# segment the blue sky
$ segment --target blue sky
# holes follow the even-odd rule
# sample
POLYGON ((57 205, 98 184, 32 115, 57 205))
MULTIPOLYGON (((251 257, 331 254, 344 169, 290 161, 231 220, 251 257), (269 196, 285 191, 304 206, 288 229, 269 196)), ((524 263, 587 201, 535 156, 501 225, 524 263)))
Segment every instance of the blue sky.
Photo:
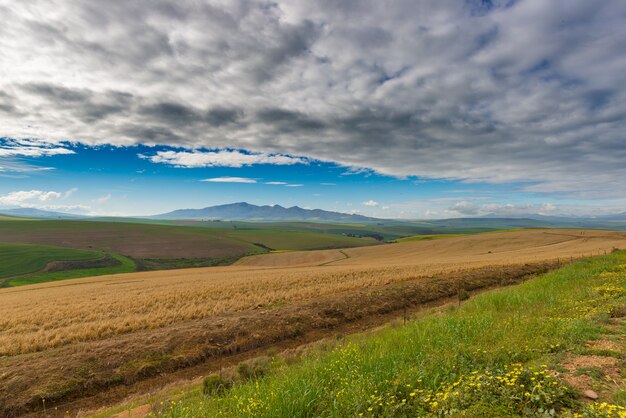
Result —
MULTIPOLYGON (((584 201, 521 191, 526 184, 490 184, 440 179, 436 180, 382 175, 367 169, 342 166, 337 164, 296 157, 297 163, 280 165, 263 163, 232 167, 226 166, 197 167, 168 163, 153 162, 150 157, 165 152, 188 154, 188 150, 178 148, 137 146, 125 147, 102 146, 94 147, 65 143, 57 147, 29 145, 30 156, 15 156, 11 158, 14 171, 0 171, 0 204, 5 207, 34 207, 65 212, 99 215, 150 215, 181 208, 194 208, 243 201, 255 204, 275 204, 351 212, 386 218, 433 218, 483 215, 489 213, 517 215, 527 213, 555 214, 555 208, 585 205, 584 201), (45 155, 49 149, 55 149, 56 155, 45 155), (15 196, 16 191, 28 192, 15 196)), ((18 151, 13 140, 0 140, 0 149, 18 151)), ((221 157, 219 164, 239 164, 221 157)), ((195 150, 196 155, 212 151, 208 150, 195 150)), ((243 151, 228 150, 237 153, 256 156, 243 151)))
POLYGON ((352 0, 307 2, 300 0, 203 0, 110 2, 33 0, 0 5, 0 166, 0 205, 37 207, 97 214, 146 214, 239 201, 314 207, 388 217, 436 217, 540 214, 567 215, 599 215, 626 211, 626 2, 609 0, 420 0, 352 0))

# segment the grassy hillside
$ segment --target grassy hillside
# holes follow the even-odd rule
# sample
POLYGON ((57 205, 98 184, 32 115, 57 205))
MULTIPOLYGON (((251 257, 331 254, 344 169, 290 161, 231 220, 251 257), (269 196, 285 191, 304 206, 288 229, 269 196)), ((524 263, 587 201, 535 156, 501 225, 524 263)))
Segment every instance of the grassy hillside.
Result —
POLYGON ((48 263, 54 261, 74 261, 95 260, 103 257, 103 253, 96 251, 89 251, 41 245, 36 245, 5 243, 0 243, 0 278, 10 277, 32 273, 39 271, 45 268, 48 263))
POLYGON ((607 256, 582 261, 547 274, 518 286, 490 292, 472 298, 460 306, 450 305, 445 313, 426 315, 404 326, 392 327, 372 335, 352 338, 330 350, 318 350, 296 361, 273 357, 240 364, 237 371, 211 376, 205 381, 204 396, 201 387, 156 407, 157 415, 169 417, 311 417, 316 416, 337 417, 360 416, 376 417, 427 416, 575 416, 594 417, 623 416, 626 403, 626 388, 621 377, 626 336, 622 318, 626 313, 626 252, 620 251, 607 256), (595 404, 583 402, 579 396, 582 390, 595 390, 601 398, 595 404))
POLYGON ((234 254, 244 254, 255 251, 255 247, 250 243, 229 239, 204 228, 186 228, 175 226, 122 223, 55 220, 37 220, 35 221, 6 221, 0 223, 0 235, 4 241, 53 245, 82 249, 95 249, 114 252, 135 258, 216 257, 226 256, 234 254))
POLYGON ((130 272, 137 269, 150 270, 227 265, 246 255, 265 253, 271 250, 303 250, 352 247, 379 243, 371 238, 360 238, 309 231, 261 228, 245 228, 233 226, 216 228, 141 223, 74 221, 64 220, 16 220, 6 217, 0 223, 0 236, 5 242, 17 243, 11 248, 8 243, 0 251, 0 279, 39 271, 52 261, 73 261, 102 258, 106 252, 112 262, 105 265, 93 266, 70 266, 62 271, 50 272, 34 276, 2 281, 1 286, 12 286, 96 275, 130 272))
POLYGON ((170 220, 138 219, 132 218, 96 218, 92 221, 109 222, 122 222, 152 224, 187 226, 215 229, 273 230, 311 232, 344 236, 363 237, 375 237, 379 239, 390 240, 413 235, 449 234, 458 233, 475 233, 507 229, 520 228, 522 224, 528 227, 539 226, 531 222, 521 223, 516 221, 511 223, 504 221, 476 223, 457 222, 453 221, 454 225, 450 225, 445 221, 422 222, 402 221, 383 221, 378 223, 354 224, 321 223, 311 222, 255 222, 231 221, 170 220))
POLYGON ((313 232, 265 229, 223 228, 212 228, 138 223, 38 220, 36 221, 8 221, 0 223, 0 235, 6 241, 55 245, 86 249, 97 249, 116 252, 139 259, 148 258, 201 258, 239 256, 267 251, 264 247, 282 250, 291 250, 358 246, 371 244, 373 240, 313 232))
POLYGON ((100 267, 82 268, 78 268, 69 270, 31 274, 15 278, 5 280, 5 286, 12 287, 43 283, 76 278, 100 276, 104 275, 126 273, 133 272, 138 268, 133 260, 118 254, 111 253, 107 255, 112 259, 116 261, 113 265, 100 267))
POLYGON ((110 254, 92 250, 83 250, 45 245, 27 244, 0 243, 0 287, 11 287, 73 278, 131 272, 136 270, 136 264, 130 259, 117 254, 110 254))

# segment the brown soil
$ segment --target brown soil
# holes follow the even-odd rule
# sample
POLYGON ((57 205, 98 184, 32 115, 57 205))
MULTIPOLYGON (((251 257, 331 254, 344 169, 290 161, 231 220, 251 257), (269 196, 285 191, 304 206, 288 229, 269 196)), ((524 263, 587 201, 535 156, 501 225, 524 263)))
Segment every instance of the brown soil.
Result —
POLYGON ((119 266, 122 263, 107 253, 104 257, 95 260, 73 261, 55 261, 48 263, 42 273, 64 271, 69 270, 98 268, 119 266))
MULTIPOLYGON (((569 372, 563 375, 565 382, 580 393, 582 393, 586 390, 595 389, 603 389, 598 384, 618 385, 622 383, 621 370, 621 362, 618 358, 595 355, 576 355, 567 357, 561 365, 569 372), (603 374, 601 382, 596 383, 592 377, 583 371, 591 369, 598 370, 603 374)), ((597 390, 601 398, 605 398, 605 390, 597 390)))

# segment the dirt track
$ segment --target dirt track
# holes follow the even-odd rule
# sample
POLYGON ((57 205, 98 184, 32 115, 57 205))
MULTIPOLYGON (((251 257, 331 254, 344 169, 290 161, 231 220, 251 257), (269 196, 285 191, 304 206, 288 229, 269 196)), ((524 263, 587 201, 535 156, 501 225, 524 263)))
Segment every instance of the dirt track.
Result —
POLYGON ((96 406, 102 397, 68 404, 71 400, 108 392, 107 401, 129 392, 140 382, 163 373, 168 374, 208 362, 219 365, 223 358, 328 330, 348 324, 455 294, 459 281, 470 290, 519 280, 530 273, 543 270, 569 258, 601 253, 616 247, 626 248, 626 234, 600 231, 524 231, 456 238, 336 251, 274 254, 245 260, 246 264, 262 264, 266 266, 239 266, 160 272, 138 273, 61 282, 0 291, 0 347, 4 347, 6 356, 0 358, 0 415, 18 414, 39 408, 43 397, 51 404, 57 403, 75 407, 96 406))

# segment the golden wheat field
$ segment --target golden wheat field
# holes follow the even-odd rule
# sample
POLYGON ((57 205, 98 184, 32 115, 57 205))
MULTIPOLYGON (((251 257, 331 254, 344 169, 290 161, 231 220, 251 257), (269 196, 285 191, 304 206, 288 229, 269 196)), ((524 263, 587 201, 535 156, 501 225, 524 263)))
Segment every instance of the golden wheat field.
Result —
POLYGON ((125 274, 82 279, 0 290, 0 356, 9 356, 44 350, 83 341, 98 340, 117 335, 215 316, 222 313, 277 303, 288 303, 361 288, 438 275, 463 269, 543 261, 596 254, 617 247, 626 247, 626 233, 598 231, 533 230, 515 232, 493 233, 439 240, 391 244, 385 246, 309 252, 277 253, 243 259, 236 266, 125 274))
POLYGON ((213 370, 239 354, 248 355, 258 348, 270 348, 281 342, 299 344, 299 338, 313 340, 333 335, 335 328, 361 321, 373 324, 409 306, 417 307, 452 296, 461 286, 475 290, 519 282, 530 275, 544 271, 572 258, 601 254, 616 248, 626 248, 626 232, 563 230, 524 230, 338 250, 280 253, 249 257, 232 266, 134 273, 69 280, 0 290, 0 415, 16 416, 40 410, 42 400, 64 409, 96 408, 115 399, 120 400, 139 385, 147 390, 159 387, 182 373, 193 373, 196 366, 213 370))

